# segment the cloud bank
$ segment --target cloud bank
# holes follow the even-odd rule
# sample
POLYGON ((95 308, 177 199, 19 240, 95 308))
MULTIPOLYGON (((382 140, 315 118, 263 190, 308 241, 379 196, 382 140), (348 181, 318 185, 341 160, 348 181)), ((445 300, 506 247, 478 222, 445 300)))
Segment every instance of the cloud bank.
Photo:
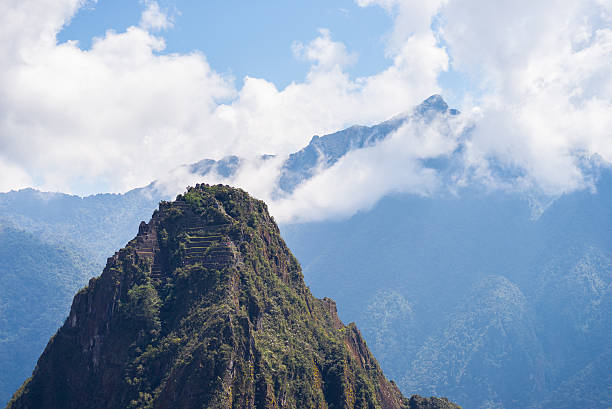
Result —
POLYGON ((13 170, 1 176, 3 190, 30 185, 46 190, 58 190, 83 194, 99 191, 122 191, 145 184, 164 175, 181 164, 232 154, 250 156, 267 153, 286 154, 302 147, 313 134, 324 134, 354 123, 377 122, 413 105, 437 90, 436 74, 447 67, 446 54, 431 44, 414 44, 397 54, 388 69, 370 77, 351 79, 343 69, 357 58, 341 43, 333 40, 331 32, 323 29, 311 43, 293 46, 296 54, 312 63, 307 77, 280 90, 266 79, 247 77, 239 90, 233 78, 212 70, 203 53, 163 55, 164 39, 155 33, 172 25, 155 1, 148 1, 139 24, 121 32, 108 31, 103 37, 94 39, 91 49, 82 51, 75 42, 57 44, 56 35, 83 4, 76 0, 8 0, 0 6, 0 160, 0 168, 13 170))
POLYGON ((422 167, 422 160, 448 155, 457 147, 459 134, 470 124, 469 139, 462 142, 462 170, 455 180, 458 185, 477 183, 493 188, 509 188, 552 196, 591 186, 593 182, 583 163, 595 154, 606 163, 612 162, 612 6, 605 0, 488 1, 482 0, 355 0, 360 7, 383 7, 395 22, 383 39, 389 67, 369 77, 351 78, 345 70, 359 58, 325 28, 309 44, 293 43, 293 55, 312 64, 306 77, 281 89, 265 79, 246 77, 240 89, 231 77, 212 69, 203 53, 164 54, 163 30, 171 29, 173 23, 155 1, 147 1, 140 22, 124 32, 109 31, 85 51, 72 42, 57 44, 56 35, 84 3, 78 0, 7 0, 0 7, 0 191, 27 186, 82 194, 103 191, 124 191, 157 179, 173 180, 178 189, 197 180, 177 165, 231 154, 249 158, 232 181, 213 174, 208 181, 223 181, 240 185, 263 199, 272 200, 271 209, 280 220, 316 219, 347 216, 373 205, 379 198, 393 191, 434 195, 441 181, 435 170, 422 167), (415 105, 433 93, 444 92, 437 79, 441 73, 450 71, 466 77, 473 86, 463 96, 461 120, 449 129, 422 129, 411 123, 379 145, 351 153, 298 188, 292 196, 276 197, 273 190, 284 156, 303 147, 314 134, 322 135, 355 124, 377 123, 415 105), (262 162, 257 159, 258 154, 276 154, 278 159, 262 162))
POLYGON ((478 178, 495 182, 491 162, 522 174, 516 181, 526 189, 536 188, 547 194, 558 194, 589 186, 592 182, 589 175, 582 170, 581 163, 584 158, 597 154, 609 163, 612 159, 612 46, 611 3, 606 1, 577 1, 557 0, 534 2, 524 0, 490 2, 478 0, 447 1, 441 9, 444 21, 440 33, 445 40, 455 68, 477 79, 482 95, 477 102, 480 117, 470 144, 469 164, 478 178))

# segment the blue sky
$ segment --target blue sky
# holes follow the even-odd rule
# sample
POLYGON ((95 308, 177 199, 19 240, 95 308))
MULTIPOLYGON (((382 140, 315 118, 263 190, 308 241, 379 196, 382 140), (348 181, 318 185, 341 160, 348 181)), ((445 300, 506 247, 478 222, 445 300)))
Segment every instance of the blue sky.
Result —
MULTIPOLYGON (((384 35, 390 31, 393 23, 392 17, 381 8, 371 7, 361 8, 352 0, 329 1, 325 0, 292 1, 280 0, 254 1, 230 0, 197 1, 176 0, 164 0, 158 2, 161 9, 167 12, 174 22, 174 26, 163 33, 167 46, 163 53, 188 53, 194 50, 203 51, 214 70, 233 75, 240 84, 245 75, 264 78, 282 88, 294 81, 302 81, 309 69, 309 64, 294 57, 291 45, 296 41, 306 43, 316 36, 318 27, 330 29, 335 39, 344 43, 350 51, 358 54, 359 58, 347 71, 353 76, 368 76, 380 71, 390 63, 384 52, 384 35)), ((58 41, 78 40, 81 48, 89 49, 93 37, 102 37, 108 28, 122 33, 128 26, 137 25, 145 4, 136 0, 100 0, 81 9, 67 26, 58 34, 58 41)))

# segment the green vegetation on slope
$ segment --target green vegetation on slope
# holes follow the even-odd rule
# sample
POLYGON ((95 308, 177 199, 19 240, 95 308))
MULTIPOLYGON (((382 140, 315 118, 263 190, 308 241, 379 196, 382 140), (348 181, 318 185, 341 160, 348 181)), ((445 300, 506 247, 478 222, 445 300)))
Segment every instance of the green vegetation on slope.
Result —
POLYGON ((0 374, 0 394, 3 403, 7 401, 18 386, 30 373, 47 340, 62 323, 61 317, 65 317, 68 311, 70 300, 87 276, 93 273, 92 267, 66 249, 59 246, 45 243, 33 235, 12 229, 0 229, 0 359, 2 370, 0 374))
POLYGON ((50 341, 32 376, 14 396, 9 408, 283 408, 386 408, 455 407, 445 401, 425 400, 427 407, 404 399, 395 385, 386 380, 354 324, 345 327, 338 319, 334 301, 314 298, 304 283, 300 267, 281 238, 277 227, 263 202, 252 199, 243 191, 223 186, 202 186, 192 188, 175 202, 162 202, 149 224, 141 224, 138 236, 109 260, 101 277, 91 280, 89 286, 76 295, 67 322, 50 341))

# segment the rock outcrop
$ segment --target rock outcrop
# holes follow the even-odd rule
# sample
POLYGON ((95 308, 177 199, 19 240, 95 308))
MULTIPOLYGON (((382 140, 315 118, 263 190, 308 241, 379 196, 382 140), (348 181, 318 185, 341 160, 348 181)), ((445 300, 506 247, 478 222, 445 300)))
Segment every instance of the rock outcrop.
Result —
POLYGON ((128 408, 380 408, 388 409, 458 408, 444 399, 404 398, 396 385, 386 379, 355 325, 345 326, 338 318, 333 300, 314 298, 304 283, 300 266, 281 238, 278 228, 263 202, 251 198, 244 191, 223 186, 198 185, 172 202, 162 202, 149 223, 142 223, 136 238, 109 259, 103 273, 75 296, 69 317, 47 346, 32 375, 16 393, 7 408, 83 409, 128 408))

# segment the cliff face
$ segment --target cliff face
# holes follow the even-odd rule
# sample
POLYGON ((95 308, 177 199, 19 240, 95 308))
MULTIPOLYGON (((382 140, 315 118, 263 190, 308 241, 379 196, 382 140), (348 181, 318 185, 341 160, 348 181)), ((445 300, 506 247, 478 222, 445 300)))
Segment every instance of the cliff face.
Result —
POLYGON ((75 296, 69 317, 46 347, 31 378, 17 391, 8 408, 268 408, 456 408, 447 401, 438 399, 404 398, 396 386, 385 378, 354 324, 345 326, 338 318, 333 300, 314 298, 304 283, 299 264, 287 248, 263 202, 251 198, 243 191, 223 186, 202 186, 191 188, 173 203, 162 202, 149 223, 142 223, 136 238, 109 259, 103 273, 75 296))

